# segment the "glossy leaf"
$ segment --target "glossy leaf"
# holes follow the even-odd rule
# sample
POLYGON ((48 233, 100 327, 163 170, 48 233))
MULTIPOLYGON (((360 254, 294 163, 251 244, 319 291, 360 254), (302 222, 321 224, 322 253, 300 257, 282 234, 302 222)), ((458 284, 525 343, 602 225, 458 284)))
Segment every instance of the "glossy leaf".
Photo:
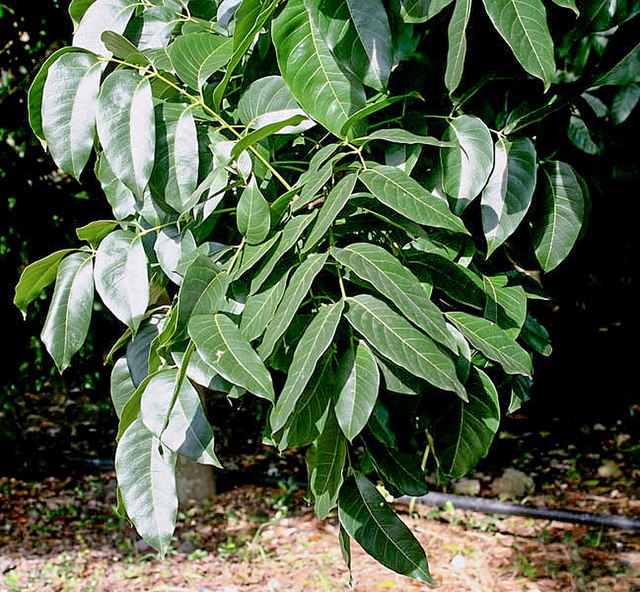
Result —
POLYGON ((382 477, 386 488, 397 498, 404 495, 415 496, 421 496, 426 494, 428 490, 424 472, 421 466, 421 457, 417 454, 403 451, 393 450, 381 445, 375 441, 367 442, 367 449, 377 470, 382 477))
POLYGON ((616 94, 612 100, 611 111, 613 123, 617 125, 625 122, 637 106, 640 101, 640 84, 630 84, 629 86, 621 88, 616 94))
POLYGON ((135 0, 95 0, 84 12, 73 37, 73 46, 86 49, 98 54, 108 56, 112 55, 105 46, 101 38, 103 32, 109 30, 119 34, 123 33, 134 12, 136 4, 135 0))
POLYGON ((189 87, 196 90, 200 90, 209 77, 222 68, 229 62, 233 49, 231 39, 218 35, 207 33, 182 34, 169 46, 168 53, 177 76, 189 87))
POLYGON ((377 130, 363 137, 353 140, 353 144, 359 144, 366 141, 379 140, 401 144, 418 145, 425 145, 439 147, 454 147, 458 144, 443 141, 431 136, 418 135, 401 128, 385 129, 377 130))
POLYGON ((242 314, 240 326, 241 331, 250 342, 260 337, 275 314, 276 309, 283 297, 286 287, 289 275, 289 270, 270 287, 256 294, 249 296, 246 301, 242 314))
POLYGON ((136 391, 136 387, 133 383, 126 359, 124 357, 117 360, 112 369, 110 380, 110 391, 111 397, 117 417, 120 418, 123 410, 126 404, 131 398, 136 391))
POLYGON ((83 252, 69 254, 58 266, 54 292, 46 319, 42 331, 41 338, 50 354, 54 360, 59 371, 63 372, 68 366, 72 357, 82 346, 88 333, 93 308, 94 294, 93 265, 93 258, 91 254, 83 252))
POLYGON ((373 484, 362 475, 358 473, 343 484, 339 497, 339 517, 340 523, 350 537, 356 540, 366 552, 382 564, 396 572, 430 584, 436 585, 430 574, 425 553, 416 538, 390 507, 373 484))
POLYGON ((407 321, 381 301, 369 295, 361 295, 348 298, 348 308, 345 316, 357 331, 366 339, 368 343, 388 359, 442 390, 454 392, 461 398, 466 399, 465 389, 457 379, 453 360, 441 351, 431 339, 416 329, 407 321))
POLYGON ((258 244, 264 241, 269 233, 271 225, 271 221, 269 205, 259 189, 255 177, 252 177, 246 188, 243 192, 238 203, 236 215, 236 219, 238 230, 245 238, 248 244, 258 244))
POLYGON ((490 277, 484 276, 484 284, 487 295, 487 299, 484 316, 502 328, 509 337, 516 339, 520 333, 527 316, 527 294, 521 286, 508 286, 508 278, 504 275, 490 277))
POLYGON ((305 112, 334 134, 339 136, 342 126, 351 115, 365 105, 365 93, 362 85, 349 79, 344 73, 314 24, 303 0, 291 0, 277 18, 273 21, 272 34, 281 73, 293 95, 305 112))
POLYGON ((191 318, 188 327, 189 334, 194 343, 201 358, 218 372, 222 377, 236 385, 244 388, 256 396, 272 401, 275 397, 271 377, 264 364, 235 324, 223 313, 213 315, 199 315, 191 318))
POLYGON ((459 85, 462 77, 467 48, 466 31, 471 12, 471 0, 456 0, 454 10, 448 28, 448 44, 447 65, 445 73, 445 85, 451 94, 453 93, 459 85))
POLYGON ((288 116, 290 117, 284 119, 263 125, 259 128, 245 135, 236 142, 231 152, 232 159, 236 159, 246 150, 263 140, 284 130, 297 130, 300 125, 307 120, 305 114, 295 113, 288 116))
POLYGON ((92 247, 97 248, 102 240, 118 226, 118 222, 109 220, 96 220, 76 230, 77 239, 87 241, 92 247))
POLYGON ((149 300, 149 281, 147 269, 147 261, 142 242, 139 237, 129 231, 117 230, 102 240, 96 254, 95 271, 96 290, 107 307, 118 319, 128 325, 135 333, 146 310, 149 300))
POLYGON ((123 220, 134 215, 138 211, 139 206, 134 195, 113 173, 103 153, 99 154, 95 168, 95 174, 101 185, 103 191, 112 209, 114 216, 117 220, 123 220))
POLYGON ((548 272, 558 266, 568 255, 578 238, 584 220, 585 208, 585 201, 583 191, 579 179, 571 166, 561 161, 552 161, 539 168, 540 205, 534 228, 535 232, 534 241, 536 256, 543 270, 548 272))
POLYGON ((571 10, 577 16, 579 16, 580 12, 576 5, 575 0, 552 0, 556 5, 571 10))
POLYGON ((404 21, 408 23, 423 23, 437 15, 442 10, 448 6, 454 0, 400 0, 400 13, 404 21))
POLYGON ((494 156, 494 168, 482 193, 481 206, 483 231, 487 242, 487 258, 491 255, 519 226, 530 207, 536 182, 536 155, 533 143, 527 138, 510 141, 505 138, 500 138, 496 141, 494 156))

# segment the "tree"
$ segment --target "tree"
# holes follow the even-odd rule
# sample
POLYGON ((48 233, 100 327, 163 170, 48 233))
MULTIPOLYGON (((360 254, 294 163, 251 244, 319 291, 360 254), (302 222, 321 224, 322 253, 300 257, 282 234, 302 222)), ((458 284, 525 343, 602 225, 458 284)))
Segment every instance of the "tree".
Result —
POLYGON ((392 495, 426 493, 425 472, 452 479, 466 474, 488 451, 503 410, 513 411, 529 396, 535 355, 549 355, 548 335, 531 313, 543 293, 536 271, 552 272, 569 254, 581 234, 590 204, 587 185, 571 165, 557 158, 565 135, 584 152, 598 151, 599 118, 626 119, 638 100, 638 45, 627 24, 640 10, 634 3, 559 0, 546 6, 539 0, 440 1, 390 0, 186 1, 74 0, 69 9, 76 26, 73 44, 50 57, 30 87, 30 124, 62 170, 78 179, 91 161, 115 219, 94 221, 76 232, 86 246, 57 252, 25 269, 14 299, 21 311, 51 283, 56 283, 41 337, 62 372, 88 334, 95 295, 128 329, 113 347, 112 399, 120 420, 116 458, 120 505, 143 536, 163 554, 167 549, 176 517, 175 455, 219 467, 212 431, 195 387, 230 398, 252 397, 269 412, 264 441, 281 449, 306 447, 310 489, 320 518, 338 509, 341 543, 348 563, 351 538, 390 569, 432 583, 424 551, 373 484, 378 479, 392 495))

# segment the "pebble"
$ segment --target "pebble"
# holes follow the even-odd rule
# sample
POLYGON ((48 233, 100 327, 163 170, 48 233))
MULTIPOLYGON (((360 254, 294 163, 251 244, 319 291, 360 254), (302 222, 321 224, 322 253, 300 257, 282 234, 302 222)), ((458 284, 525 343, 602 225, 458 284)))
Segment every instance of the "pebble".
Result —
POLYGON ((464 570, 467 565, 467 560, 464 556, 460 554, 456 554, 453 558, 450 563, 451 567, 458 571, 464 570))

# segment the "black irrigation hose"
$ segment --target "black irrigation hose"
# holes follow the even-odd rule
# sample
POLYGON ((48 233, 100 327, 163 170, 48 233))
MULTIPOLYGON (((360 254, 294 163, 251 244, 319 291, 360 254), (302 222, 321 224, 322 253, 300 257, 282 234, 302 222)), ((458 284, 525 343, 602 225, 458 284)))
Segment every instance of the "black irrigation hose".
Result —
POLYGON ((443 493, 431 492, 424 496, 413 498, 405 496, 394 501, 402 503, 410 503, 412 499, 421 504, 443 508, 450 503, 457 509, 476 511, 489 514, 514 515, 571 523, 630 531, 640 531, 640 520, 632 519, 615 515, 599 514, 570 510, 559 510, 533 506, 527 506, 490 499, 443 493))

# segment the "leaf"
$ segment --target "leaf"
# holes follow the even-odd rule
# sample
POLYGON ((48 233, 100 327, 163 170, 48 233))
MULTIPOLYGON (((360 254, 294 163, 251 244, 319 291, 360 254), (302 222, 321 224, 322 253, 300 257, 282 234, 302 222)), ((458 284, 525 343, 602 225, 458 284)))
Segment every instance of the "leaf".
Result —
POLYGON ((71 0, 68 7, 68 12, 74 25, 74 30, 81 20, 87 10, 95 0, 71 0))
POLYGON ((258 244, 264 241, 269 234, 271 223, 269 204, 261 193, 254 176, 252 176, 246 188, 243 192, 238 203, 236 217, 237 226, 239 231, 245 238, 248 244, 258 244))
POLYGON ((483 0, 485 8, 495 28, 505 40, 524 69, 530 74, 542 80, 547 91, 555 73, 554 50, 553 41, 548 27, 545 7, 541 0, 483 0))
POLYGON ((14 303, 22 312, 26 318, 27 306, 36 299, 48 285, 54 282, 60 263, 68 254, 73 252, 75 249, 64 249, 53 253, 31 264, 25 268, 15 289, 14 303))
POLYGON ((552 0, 557 6, 571 10, 577 16, 579 16, 580 12, 576 5, 575 0, 552 0))
POLYGON ((337 378, 335 404, 335 411, 338 422, 346 438, 351 442, 364 428, 368 422, 378 397, 380 378, 376 360, 368 346, 365 342, 359 341, 355 347, 347 350, 343 356, 337 372, 337 378))
POLYGON ((400 574, 434 585, 434 581, 430 576, 426 556, 418 541, 383 498, 374 485, 361 474, 357 473, 345 482, 340 491, 338 506, 340 523, 350 537, 356 540, 366 552, 386 567, 400 574))
POLYGON ((135 333, 146 310, 149 300, 149 281, 147 269, 147 260, 141 239, 130 231, 117 230, 103 239, 96 253, 95 272, 96 289, 102 300, 109 310, 121 321, 131 328, 135 333))
POLYGON ((124 32, 134 12, 136 5, 135 0, 95 0, 84 12, 73 37, 73 46, 86 49, 96 54, 106 56, 112 55, 105 46, 101 38, 103 32, 107 30, 120 34, 124 32))
POLYGON ((115 70, 104 80, 98 99, 97 122, 98 137, 104 149, 104 154, 114 175, 133 192, 138 199, 142 199, 154 165, 155 143, 155 120, 150 82, 131 70, 115 70))
POLYGON ((456 376, 455 366, 451 358, 443 353, 431 339, 413 327, 402 317, 382 302, 369 295, 360 295, 347 298, 348 306, 345 316, 355 329, 377 350, 388 359, 440 389, 453 392, 462 398, 466 398, 465 389, 456 376))
POLYGON ((437 15, 442 10, 448 6, 454 0, 400 0, 400 13, 405 23, 423 23, 437 15))
POLYGON ((119 419, 126 404, 132 397, 136 391, 136 387, 133 382, 128 367, 126 358, 122 357, 116 361, 111 373, 110 384, 110 391, 112 402, 117 416, 119 419))
POLYGON ((140 329, 126 347, 126 358, 131 378, 136 388, 153 372, 151 369, 151 357, 152 347, 159 334, 159 327, 155 319, 150 319, 150 322, 145 322, 140 329))
POLYGON ((360 174, 360 178, 370 191, 380 202, 417 223, 428 226, 447 229, 465 234, 469 234, 461 220, 450 211, 445 201, 430 193, 405 173, 394 167, 371 163, 367 169, 360 174))
POLYGON ((531 393, 530 392, 532 384, 531 380, 521 376, 513 376, 511 382, 511 394, 509 406, 506 414, 511 414, 519 410, 526 402, 530 400, 531 393))
POLYGON ((365 84, 379 91, 384 91, 387 86, 393 63, 392 35, 386 11, 381 0, 322 0, 318 3, 307 1, 306 6, 311 15, 312 21, 341 67, 365 84))
POLYGON ((238 140, 231 151, 231 158, 238 158, 244 151, 261 141, 280 132, 284 129, 291 130, 297 130, 302 123, 308 119, 304 114, 294 113, 288 118, 265 125, 247 134, 238 140))
POLYGON ((258 245, 248 245, 244 247, 241 259, 241 263, 237 270, 233 272, 234 279, 238 279, 245 273, 264 258, 279 238, 279 234, 275 234, 264 242, 258 245))
POLYGON ((420 457, 415 454, 396 450, 392 450, 374 441, 367 441, 367 448, 377 470, 383 478, 385 486, 393 496, 398 497, 403 495, 416 496, 425 495, 428 491, 424 472, 421 466, 420 457))
POLYGON ((300 339, 296 347, 283 389, 277 400, 270 416, 270 424, 273 432, 279 431, 286 423, 293 411, 297 402, 310 380, 319 360, 332 342, 344 307, 344 301, 340 299, 338 303, 324 306, 318 311, 300 339))
POLYGON ((242 313, 240 327, 241 331, 249 341, 253 341, 262 335, 267 326, 274 316, 276 309, 284 294, 289 276, 289 270, 287 270, 282 277, 275 282, 272 286, 256 294, 251 295, 247 299, 242 313))
POLYGON ((615 95, 612 101, 611 110, 612 118, 614 125, 618 125, 626 121, 636 107, 640 99, 640 84, 630 84, 629 86, 621 88, 615 95))
POLYGON ((125 431, 118 444, 115 456, 115 467, 118 484, 127 513, 140 535, 164 556, 168 549, 175 527, 178 505, 175 475, 176 454, 161 446, 160 442, 144 425, 141 419, 136 419, 125 431))
POLYGON ((436 425, 432 434, 435 445, 434 453, 437 459, 440 471, 451 478, 461 478, 474 468, 478 461, 486 456, 499 427, 500 415, 500 405, 497 391, 489 377, 481 370, 474 366, 468 386, 469 402, 454 401, 449 411, 436 425))
POLYGON ((264 337, 258 349, 258 353, 263 360, 268 358, 274 350, 276 344, 289 326, 318 273, 323 269, 329 254, 310 255, 298 268, 293 274, 272 320, 267 327, 264 337))
POLYGON ((531 359, 528 353, 494 323, 486 319, 462 312, 448 312, 447 316, 465 336, 473 346, 483 353, 488 359, 498 362, 507 374, 518 374, 531 377, 533 371, 531 359))
POLYGON ((169 57, 177 75, 185 84, 191 88, 199 91, 210 76, 225 66, 231 58, 233 48, 232 39, 211 33, 192 33, 179 35, 168 49, 169 57))
POLYGON ((418 135, 401 128, 392 128, 388 129, 377 130, 363 137, 353 140, 354 144, 358 145, 366 141, 379 140, 396 143, 414 145, 414 144, 441 147, 454 147, 458 145, 451 142, 445 142, 431 136, 418 135))
POLYGON ((159 231, 154 244, 154 251, 157 257, 159 266, 170 281, 179 286, 182 284, 183 278, 178 270, 182 262, 196 252, 197 248, 192 234, 188 229, 182 236, 175 227, 170 226, 159 231))
POLYGON ((98 156, 95 168, 95 173, 97 178, 100 182, 102 189, 112 209, 114 216, 117 220, 124 220, 129 217, 135 215, 139 208, 133 193, 119 180, 115 176, 111 170, 107 161, 101 152, 98 156))
POLYGON ((594 87, 605 85, 612 85, 625 86, 634 83, 640 82, 640 43, 639 43, 630 51, 613 67, 605 73, 598 77, 594 83, 594 87))
POLYGON ((41 110, 41 118, 42 132, 52 156, 58 167, 78 179, 88 161, 92 150, 96 121, 96 111, 102 64, 94 55, 83 52, 72 52, 59 55, 58 59, 48 67, 46 80, 42 89, 41 110))
POLYGON ((448 46, 447 63, 445 75, 445 84, 450 94, 456 90, 460 83, 463 73, 467 47, 466 32, 471 12, 471 0, 456 0, 454 11, 451 18, 448 29, 448 46))
POLYGON ((520 337, 523 342, 533 351, 543 356, 547 357, 551 355, 552 349, 548 331, 537 321, 532 316, 527 316, 520 337))
POLYGON ((149 65, 149 59, 130 41, 125 37, 108 29, 101 34, 101 39, 107 50, 111 52, 116 58, 126 61, 144 65, 149 65))
MULTIPOLYGON (((136 45, 140 50, 157 49, 165 49, 169 42, 176 24, 180 16, 182 6, 179 0, 173 1, 169 1, 165 0, 164 5, 157 5, 151 8, 146 8, 143 13, 139 16, 140 22, 138 31, 136 31, 136 45)), ((166 70, 171 68, 162 68, 166 70)))
POLYGON ((521 286, 507 286, 508 278, 504 275, 490 277, 484 276, 484 284, 487 295, 484 316, 499 326, 511 338, 515 340, 519 335, 527 316, 527 294, 521 286))
POLYGON ((273 21, 272 34, 280 71, 291 92, 306 113, 336 135, 340 136, 341 128, 350 116, 365 105, 365 94, 363 85, 349 79, 344 73, 314 24, 302 0, 290 0, 277 18, 273 21))
POLYGON ((259 357, 234 323, 223 314, 193 316, 189 322, 188 329, 189 335, 193 341, 201 358, 218 372, 226 380, 244 388, 255 395, 273 402, 275 396, 271 376, 259 357))
POLYGON ((313 461, 309 479, 310 488, 315 498, 315 512, 319 519, 326 519, 329 514, 337 505, 340 489, 343 483, 343 473, 346 460, 347 448, 346 441, 339 428, 334 413, 330 411, 322 433, 309 453, 313 461))
POLYGON ((481 199, 482 225, 487 244, 487 258, 519 227, 530 206, 536 182, 536 154, 534 146, 530 139, 524 138, 511 141, 502 137, 495 142, 494 161, 494 168, 485 187, 482 192, 481 199))
POLYGON ((54 360, 59 371, 63 372, 68 366, 72 357, 82 346, 88 333, 93 308, 94 294, 93 267, 93 257, 90 253, 78 252, 67 256, 60 262, 57 272, 55 288, 47 316, 42 331, 41 338, 50 354, 54 360))
POLYGON ((77 239, 87 241, 92 247, 97 248, 103 238, 107 236, 111 232, 118 226, 118 222, 110 220, 96 220, 76 230, 77 239))
POLYGON ((434 340, 446 346, 454 352, 457 348, 446 326, 443 314, 431 300, 417 277, 390 253, 381 247, 368 243, 354 243, 343 249, 331 248, 331 255, 340 263, 352 271, 360 278, 370 283, 383 295, 393 303, 407 318, 424 331, 434 340))
POLYGON ((316 244, 326 237, 327 233, 339 214, 347 203, 353 191, 358 175, 352 174, 344 177, 337 183, 327 196, 314 225, 302 249, 303 253, 307 252, 317 245, 316 244))
POLYGON ((154 375, 142 393, 141 406, 141 418, 148 430, 166 446, 171 450, 195 462, 222 468, 214 452, 214 434, 203 410, 199 395, 189 381, 175 369, 165 369, 154 375))
POLYGON ((547 272, 555 268, 568 256, 579 236, 584 219, 585 209, 585 199, 579 179, 572 167, 562 161, 552 161, 540 167, 539 187, 540 195, 540 205, 534 225, 534 243, 536 256, 543 270, 547 272))
POLYGON ((587 154, 592 155, 597 154, 600 150, 599 146, 594 141, 591 132, 579 111, 574 110, 570 118, 567 134, 569 139, 578 149, 587 154))
POLYGON ((483 121, 476 117, 467 115, 462 115, 449 121, 444 137, 446 141, 456 142, 457 147, 441 149, 441 156, 443 171, 443 189, 454 201, 454 213, 461 214, 471 202, 483 189, 492 171, 493 163, 493 146, 490 133, 483 121))

